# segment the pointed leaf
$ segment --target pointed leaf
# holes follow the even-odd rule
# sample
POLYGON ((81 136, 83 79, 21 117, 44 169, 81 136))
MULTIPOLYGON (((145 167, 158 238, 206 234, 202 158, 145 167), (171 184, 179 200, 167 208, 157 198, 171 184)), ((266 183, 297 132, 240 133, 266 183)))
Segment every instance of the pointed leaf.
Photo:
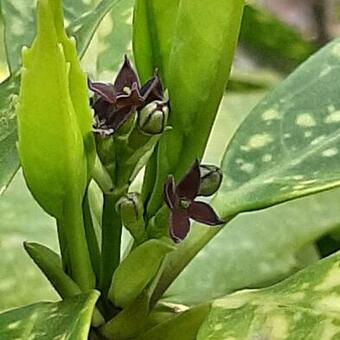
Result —
MULTIPOLYGON (((157 164, 157 174, 153 189, 144 186, 144 191, 151 195, 148 205, 148 216, 154 215, 160 207, 162 202, 162 188, 168 174, 174 174, 176 180, 180 179, 191 165, 195 159, 201 159, 227 82, 235 48, 244 4, 244 0, 205 1, 195 2, 184 0, 179 4, 176 20, 172 19, 175 24, 169 56, 163 75, 165 86, 169 91, 169 95, 171 106, 170 125, 174 128, 162 137, 157 152, 157 162, 152 160, 147 171, 147 176, 157 164), (205 22, 203 31, 201 23, 205 22), (197 54, 200 58, 194 58, 197 54)), ((151 17, 156 13, 149 12, 151 17)), ((151 34, 150 39, 155 39, 151 34)))
POLYGON ((259 338, 274 339, 336 339, 340 337, 339 314, 340 308, 337 302, 340 295, 340 283, 339 279, 340 267, 340 252, 309 267, 277 285, 262 290, 246 291, 240 292, 214 302, 210 314, 200 329, 197 339, 201 340, 210 339, 221 339, 236 338, 242 340, 259 338))
POLYGON ((339 77, 340 41, 336 40, 328 45, 308 60, 274 91, 257 105, 237 131, 226 151, 222 165, 225 177, 220 190, 214 203, 223 217, 230 216, 242 211, 259 209, 292 199, 335 187, 340 185, 340 151, 338 146, 340 138, 340 99, 339 95, 340 89, 339 77))
POLYGON ((111 301, 117 306, 124 308, 132 303, 141 293, 144 289, 152 280, 156 275, 165 256, 165 255, 174 250, 173 246, 166 242, 159 240, 153 239, 142 244, 133 250, 121 263, 114 274, 109 294, 111 301))
POLYGON ((0 314, 0 321, 1 339, 5 340, 20 339, 55 339, 59 338, 76 339, 87 339, 92 317, 93 310, 99 294, 93 291, 93 292, 76 296, 60 302, 54 303, 39 303, 0 314))

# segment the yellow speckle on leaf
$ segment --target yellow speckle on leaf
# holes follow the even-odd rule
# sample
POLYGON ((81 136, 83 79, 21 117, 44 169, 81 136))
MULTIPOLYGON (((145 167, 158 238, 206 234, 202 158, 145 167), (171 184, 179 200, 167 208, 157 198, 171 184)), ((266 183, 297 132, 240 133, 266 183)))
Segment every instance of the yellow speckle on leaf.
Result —
POLYGON ((338 111, 340 110, 329 113, 326 117, 324 121, 325 121, 325 123, 329 124, 336 123, 340 122, 340 111, 338 111))
POLYGON ((273 138, 270 134, 266 133, 262 133, 264 134, 256 134, 249 138, 248 142, 246 146, 248 150, 262 148, 273 142, 274 139, 273 138))
POLYGON ((312 115, 309 113, 301 113, 303 114, 299 114, 296 119, 296 124, 303 127, 311 127, 316 126, 316 122, 312 115))
POLYGON ((314 289, 316 291, 327 291, 337 287, 340 287, 340 268, 336 263, 329 271, 327 275, 323 280, 323 281, 318 284, 314 289))
POLYGON ((327 157, 332 157, 338 154, 338 149, 334 147, 332 148, 330 148, 322 152, 322 156, 327 157))
POLYGON ((281 117, 279 111, 275 109, 268 109, 262 114, 262 118, 264 121, 273 120, 279 120, 281 117))

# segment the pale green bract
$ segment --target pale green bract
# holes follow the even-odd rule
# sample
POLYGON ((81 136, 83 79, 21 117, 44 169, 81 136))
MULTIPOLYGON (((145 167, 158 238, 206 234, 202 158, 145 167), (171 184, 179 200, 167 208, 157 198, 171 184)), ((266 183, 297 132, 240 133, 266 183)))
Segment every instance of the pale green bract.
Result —
MULTIPOLYGON (((61 217, 65 196, 71 193, 74 200, 81 203, 87 181, 89 169, 85 152, 83 137, 91 134, 91 125, 90 110, 87 103, 86 88, 86 80, 80 69, 76 56, 75 46, 64 34, 60 19, 61 15, 60 3, 41 0, 38 4, 38 34, 31 49, 24 50, 23 57, 23 67, 18 109, 17 113, 18 117, 19 151, 22 166, 27 183, 34 197, 47 212, 56 217, 61 217)), ((85 144, 87 149, 91 142, 86 139, 85 144)))

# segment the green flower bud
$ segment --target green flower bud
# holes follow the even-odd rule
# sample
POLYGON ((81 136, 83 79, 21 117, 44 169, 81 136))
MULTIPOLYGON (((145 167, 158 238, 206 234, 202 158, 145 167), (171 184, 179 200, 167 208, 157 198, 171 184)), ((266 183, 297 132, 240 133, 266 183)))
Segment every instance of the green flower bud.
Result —
POLYGON ((223 174, 221 170, 217 167, 212 165, 200 165, 201 182, 199 192, 199 196, 210 196, 217 192, 221 184, 223 178, 223 174))
POLYGON ((122 197, 117 203, 116 208, 119 213, 120 213, 122 221, 125 227, 131 234, 136 241, 138 243, 142 242, 145 237, 145 229, 143 216, 144 214, 144 208, 139 194, 135 193, 128 193, 127 195, 122 197))
POLYGON ((138 126, 145 134, 150 135, 154 135, 161 134, 164 130, 167 124, 169 113, 169 109, 168 104, 162 101, 153 101, 142 109, 139 114, 138 126))

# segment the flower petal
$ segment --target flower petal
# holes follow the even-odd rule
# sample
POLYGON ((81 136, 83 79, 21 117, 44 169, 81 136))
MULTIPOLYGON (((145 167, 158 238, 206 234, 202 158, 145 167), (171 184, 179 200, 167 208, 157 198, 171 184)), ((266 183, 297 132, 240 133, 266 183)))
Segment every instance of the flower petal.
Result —
POLYGON ((190 206, 188 210, 189 217, 201 223, 213 226, 218 225, 219 225, 226 223, 220 219, 219 218, 211 207, 206 203, 202 202, 198 202, 194 201, 190 206))
POLYGON ((174 208, 178 205, 179 199, 176 194, 176 190, 174 178, 173 176, 168 176, 168 177, 164 185, 164 198, 166 203, 171 210, 176 209, 174 208))
POLYGON ((114 110, 114 108, 113 104, 108 103, 104 98, 100 97, 92 104, 92 107, 94 111, 96 121, 105 123, 107 121, 114 110))
POLYGON ((144 100, 144 105, 146 105, 156 100, 158 100, 162 101, 163 99, 163 87, 160 79, 158 75, 156 73, 156 75, 146 82, 140 90, 140 94, 141 94, 144 100))
POLYGON ((113 87, 111 84, 107 84, 98 82, 91 82, 90 78, 89 80, 88 78, 88 87, 91 91, 95 93, 102 98, 107 102, 113 104, 111 103, 115 103, 116 99, 114 92, 113 87))
POLYGON ((200 186, 201 181, 200 174, 199 163, 197 159, 195 162, 176 187, 176 192, 179 197, 183 197, 191 201, 195 200, 194 199, 198 194, 198 193, 200 186))
POLYGON ((130 94, 126 94, 120 95, 117 96, 116 105, 116 109, 120 109, 127 106, 133 107, 131 106, 138 107, 143 104, 143 99, 139 92, 138 86, 135 82, 132 86, 130 94))
POLYGON ((125 107, 117 111, 114 111, 108 122, 108 126, 112 128, 116 131, 135 113, 135 110, 133 108, 129 107, 125 107))
POLYGON ((178 243, 179 242, 185 238, 188 233, 190 229, 190 221, 186 213, 179 210, 174 210, 171 212, 170 219, 170 234, 173 240, 178 243))
POLYGON ((116 93, 120 93, 124 92, 124 88, 129 87, 131 90, 134 83, 139 84, 139 81, 136 73, 132 67, 130 62, 127 56, 125 55, 124 63, 123 64, 117 76, 113 86, 116 93))

